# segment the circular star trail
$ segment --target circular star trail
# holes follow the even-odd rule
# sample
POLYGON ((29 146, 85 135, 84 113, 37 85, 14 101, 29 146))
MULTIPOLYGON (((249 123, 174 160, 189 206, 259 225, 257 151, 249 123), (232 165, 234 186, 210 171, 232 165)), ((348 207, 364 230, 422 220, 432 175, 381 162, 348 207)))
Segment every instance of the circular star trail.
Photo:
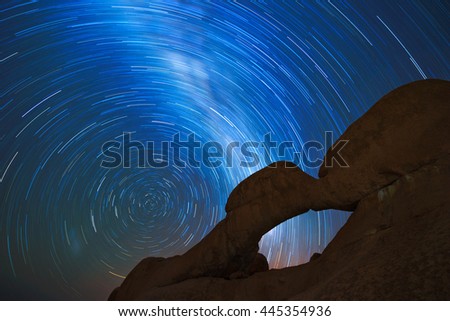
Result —
MULTIPOLYGON (((33 1, 3 1, 0 6, 0 68, 2 79, 0 86, 0 278, 1 298, 31 299, 104 299, 138 261, 147 256, 169 256, 181 254, 198 242, 225 216, 224 207, 229 193, 243 179, 268 164, 262 162, 253 167, 231 166, 169 166, 162 168, 117 167, 109 169, 101 166, 103 143, 121 139, 125 133, 131 133, 133 140, 154 142, 161 159, 167 156, 160 151, 163 142, 170 142, 178 132, 184 140, 192 132, 200 142, 216 141, 224 146, 231 142, 261 141, 268 132, 276 142, 291 141, 297 147, 310 140, 323 141, 325 131, 332 131, 336 138, 385 93, 407 82, 427 78, 450 78, 448 59, 448 1, 297 2, 265 1, 260 3, 213 1, 33 1)), ((306 263, 314 252, 321 252, 350 215, 332 210, 309 213, 280 225, 263 237, 259 246, 273 268, 306 263)), ((317 168, 302 168, 312 175, 317 175, 317 168)), ((272 153, 272 161, 286 159, 272 153)))

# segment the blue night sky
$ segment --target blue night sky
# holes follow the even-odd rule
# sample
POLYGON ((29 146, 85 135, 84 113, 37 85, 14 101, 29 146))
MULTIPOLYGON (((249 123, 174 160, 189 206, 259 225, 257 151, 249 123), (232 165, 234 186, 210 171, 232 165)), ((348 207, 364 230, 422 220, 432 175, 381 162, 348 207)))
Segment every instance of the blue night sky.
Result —
MULTIPOLYGON (((268 132, 276 142, 292 141, 297 148, 309 140, 323 141, 325 131, 333 131, 335 139, 385 93, 405 83, 426 78, 450 79, 449 56, 449 1, 264 1, 260 3, 213 1, 5 1, 0 4, 0 69, 2 78, 0 94, 0 299, 57 299, 75 300, 106 299, 109 293, 142 258, 149 256, 170 256, 183 253, 203 238, 225 215, 224 207, 229 193, 243 179, 268 164, 261 162, 258 166, 178 167, 172 164, 164 168, 102 168, 102 145, 109 140, 120 140, 124 132, 131 132, 134 140, 155 142, 156 147, 179 132, 184 139, 193 132, 200 142, 216 141, 225 146, 230 142, 261 141, 268 132)), ((314 252, 322 252, 350 214, 331 210, 309 213, 284 223, 263 237, 259 246, 273 268, 306 263, 314 252)), ((317 168, 302 168, 312 175, 317 175, 317 168)), ((290 159, 272 154, 271 160, 290 159)))

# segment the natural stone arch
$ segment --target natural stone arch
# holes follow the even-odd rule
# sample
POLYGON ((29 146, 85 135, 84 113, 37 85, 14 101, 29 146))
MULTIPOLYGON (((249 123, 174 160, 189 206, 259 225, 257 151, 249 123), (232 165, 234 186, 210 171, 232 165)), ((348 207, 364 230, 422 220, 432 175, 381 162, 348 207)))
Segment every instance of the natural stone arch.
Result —
MULTIPOLYGON (((127 277, 119 289, 114 291, 110 298, 119 300, 142 298, 143 294, 154 288, 173 284, 189 279, 205 276, 228 277, 237 271, 249 272, 253 262, 262 259, 258 254, 258 243, 262 236, 276 226, 286 220, 310 210, 338 209, 351 210, 365 197, 391 184, 403 176, 439 159, 448 157, 450 150, 449 132, 450 114, 450 82, 438 80, 425 80, 416 82, 400 87, 382 98, 365 115, 350 126, 340 139, 350 141, 341 154, 350 167, 320 168, 319 179, 315 179, 290 163, 279 162, 252 175, 239 184, 231 194, 226 206, 227 216, 199 243, 183 255, 169 258, 147 258, 140 262, 127 277)), ((333 157, 329 152, 326 157, 333 157)))

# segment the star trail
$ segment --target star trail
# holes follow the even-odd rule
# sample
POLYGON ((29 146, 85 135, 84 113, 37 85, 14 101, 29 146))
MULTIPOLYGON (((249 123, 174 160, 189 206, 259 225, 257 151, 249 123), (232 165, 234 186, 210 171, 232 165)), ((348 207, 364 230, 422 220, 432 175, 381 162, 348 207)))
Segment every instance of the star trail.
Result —
MULTIPOLYGON (((201 142, 216 141, 226 146, 230 142, 260 141, 267 132, 277 142, 290 141, 297 147, 310 140, 323 141, 324 131, 333 131, 335 139, 385 93, 407 82, 428 78, 450 79, 449 56, 449 3, 445 1, 285 1, 238 2, 113 0, 109 1, 3 1, 0 5, 0 69, 2 77, 0 96, 0 297, 5 299, 102 300, 142 258, 150 256, 166 257, 181 254, 198 242, 225 216, 224 208, 228 195, 239 182, 267 164, 262 163, 252 168, 243 166, 139 168, 101 168, 103 143, 119 139, 128 131, 138 141, 154 141, 157 151, 178 132, 185 138, 193 132, 201 142)), ((310 213, 283 223, 263 237, 259 245, 273 269, 307 262, 314 252, 321 252, 348 218, 349 213, 330 210, 310 213)), ((317 168, 302 168, 312 175, 317 176, 317 168)), ((272 154, 273 162, 282 159, 272 154)))

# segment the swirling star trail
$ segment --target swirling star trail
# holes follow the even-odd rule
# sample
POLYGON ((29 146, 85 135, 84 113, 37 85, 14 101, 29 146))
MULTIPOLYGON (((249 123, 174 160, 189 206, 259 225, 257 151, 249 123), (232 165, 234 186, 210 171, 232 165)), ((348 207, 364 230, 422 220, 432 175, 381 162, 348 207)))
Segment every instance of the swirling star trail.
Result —
MULTIPOLYGON (((107 169, 100 166, 102 143, 122 137, 124 132, 130 132, 135 140, 155 142, 155 146, 179 133, 185 136, 193 132, 201 142, 216 141, 224 145, 230 142, 260 141, 267 132, 277 141, 292 141, 296 147, 309 140, 322 140, 325 131, 333 131, 336 138, 386 92, 410 81, 427 78, 450 79, 449 56, 449 1, 299 1, 228 2, 222 1, 7 1, 0 3, 0 67, 2 78, 0 90, 0 290, 2 299, 104 299, 138 261, 147 256, 170 256, 183 253, 203 238, 225 216, 224 207, 228 194, 240 181, 266 164, 250 168, 235 166, 206 167, 124 168, 107 169)), ((321 252, 350 214, 334 211, 318 212, 312 212, 284 223, 265 235, 259 246, 274 268, 307 262, 314 252, 321 252)), ((304 168, 312 175, 317 175, 317 169, 304 168)))

